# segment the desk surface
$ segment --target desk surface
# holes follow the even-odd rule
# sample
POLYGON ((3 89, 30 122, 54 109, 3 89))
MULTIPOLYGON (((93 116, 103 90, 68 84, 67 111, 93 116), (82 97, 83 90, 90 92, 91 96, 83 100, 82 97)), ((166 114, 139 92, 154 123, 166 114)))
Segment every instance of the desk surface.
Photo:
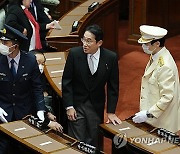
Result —
POLYGON ((19 120, 21 121, 17 121, 1 124, 0 125, 0 130, 4 132, 6 134, 15 139, 21 143, 29 147, 33 150, 37 152, 44 153, 63 153, 65 154, 69 152, 69 151, 73 151, 73 153, 77 153, 78 154, 82 153, 75 147, 69 145, 73 143, 78 141, 64 134, 61 134, 61 136, 52 131, 46 134, 36 128, 35 128, 26 121, 23 121, 19 120))
MULTIPOLYGON (((55 29, 51 30, 51 31, 47 37, 48 39, 48 37, 52 37, 65 36, 70 34, 72 29, 72 25, 74 21, 79 21, 84 15, 88 13, 88 6, 94 2, 94 0, 88 0, 84 2, 79 5, 74 9, 70 11, 64 16, 59 20, 59 24, 61 25, 62 29, 63 30, 57 30, 55 29)), ((107 0, 97 0, 95 1, 100 3, 100 4, 104 2, 105 1, 107 0)))
POLYGON ((46 60, 44 72, 46 77, 48 81, 52 87, 56 92, 59 96, 62 96, 61 86, 61 82, 64 69, 64 68, 66 61, 67 53, 69 52, 51 52, 49 53, 44 53, 44 54, 46 58, 46 60))
POLYGON ((130 120, 126 120, 128 121, 123 121, 122 124, 114 126, 113 124, 102 124, 100 125, 101 129, 102 129, 114 136, 120 134, 121 137, 123 134, 123 139, 127 141, 128 144, 133 145, 133 147, 135 147, 139 149, 142 149, 143 152, 152 153, 156 153, 160 154, 165 153, 177 153, 177 150, 179 154, 180 152, 180 148, 176 145, 170 143, 159 137, 154 133, 150 133, 151 129, 152 131, 154 127, 144 123, 142 124, 135 124, 130 120))

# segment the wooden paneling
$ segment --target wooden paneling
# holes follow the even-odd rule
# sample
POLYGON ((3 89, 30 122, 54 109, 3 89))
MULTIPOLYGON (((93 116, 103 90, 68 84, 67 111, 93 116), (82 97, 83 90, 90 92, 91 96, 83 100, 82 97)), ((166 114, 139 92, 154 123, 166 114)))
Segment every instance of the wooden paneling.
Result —
POLYGON ((168 34, 167 37, 169 37, 177 35, 180 33, 180 15, 178 12, 179 7, 180 5, 180 1, 178 0, 133 0, 129 0, 129 31, 128 42, 131 43, 137 43, 138 38, 140 37, 139 26, 143 24, 154 25, 166 28, 168 30, 168 34))

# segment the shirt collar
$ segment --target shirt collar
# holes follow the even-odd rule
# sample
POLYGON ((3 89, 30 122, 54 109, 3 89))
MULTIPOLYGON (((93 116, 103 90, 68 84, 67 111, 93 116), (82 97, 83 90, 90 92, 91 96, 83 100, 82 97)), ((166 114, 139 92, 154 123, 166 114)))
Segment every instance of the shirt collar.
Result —
MULTIPOLYGON (((18 65, 19 64, 20 56, 20 51, 17 56, 14 58, 13 58, 16 64, 18 65)), ((11 59, 8 55, 7 57, 8 61, 9 64, 10 62, 12 59, 12 57, 11 59)))
POLYGON ((159 57, 162 53, 165 47, 162 48, 162 49, 155 54, 153 55, 152 56, 153 61, 159 58, 159 57))
POLYGON ((98 48, 98 49, 94 54, 88 54, 88 58, 89 57, 92 55, 93 55, 93 56, 97 61, 99 59, 100 55, 100 48, 98 48))
POLYGON ((21 8, 24 10, 26 7, 23 5, 21 5, 21 8))

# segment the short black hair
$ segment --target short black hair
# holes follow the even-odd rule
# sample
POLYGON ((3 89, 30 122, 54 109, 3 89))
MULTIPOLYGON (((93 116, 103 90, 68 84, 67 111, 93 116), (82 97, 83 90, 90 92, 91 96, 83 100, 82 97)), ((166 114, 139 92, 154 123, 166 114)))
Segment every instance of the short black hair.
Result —
POLYGON ((166 40, 164 36, 163 38, 155 40, 153 40, 151 41, 151 45, 158 41, 160 42, 160 47, 164 47, 165 43, 165 39, 166 40))
POLYGON ((95 39, 97 42, 101 40, 103 40, 103 31, 102 30, 98 25, 94 24, 89 26, 88 26, 85 31, 88 31, 95 35, 95 39))

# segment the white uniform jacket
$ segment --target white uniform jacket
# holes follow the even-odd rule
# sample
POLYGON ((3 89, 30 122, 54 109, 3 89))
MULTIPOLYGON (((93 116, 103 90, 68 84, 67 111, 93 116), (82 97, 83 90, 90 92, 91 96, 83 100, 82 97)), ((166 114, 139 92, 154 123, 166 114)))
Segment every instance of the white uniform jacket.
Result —
POLYGON ((164 47, 155 55, 155 58, 150 66, 150 60, 148 63, 146 67, 145 72, 142 78, 141 88, 140 103, 140 110, 147 110, 155 116, 155 118, 149 118, 146 122, 156 127, 160 128, 164 128, 170 131, 174 132, 179 131, 180 127, 178 127, 178 118, 179 100, 180 90, 179 79, 178 70, 174 60, 169 51, 164 47))

